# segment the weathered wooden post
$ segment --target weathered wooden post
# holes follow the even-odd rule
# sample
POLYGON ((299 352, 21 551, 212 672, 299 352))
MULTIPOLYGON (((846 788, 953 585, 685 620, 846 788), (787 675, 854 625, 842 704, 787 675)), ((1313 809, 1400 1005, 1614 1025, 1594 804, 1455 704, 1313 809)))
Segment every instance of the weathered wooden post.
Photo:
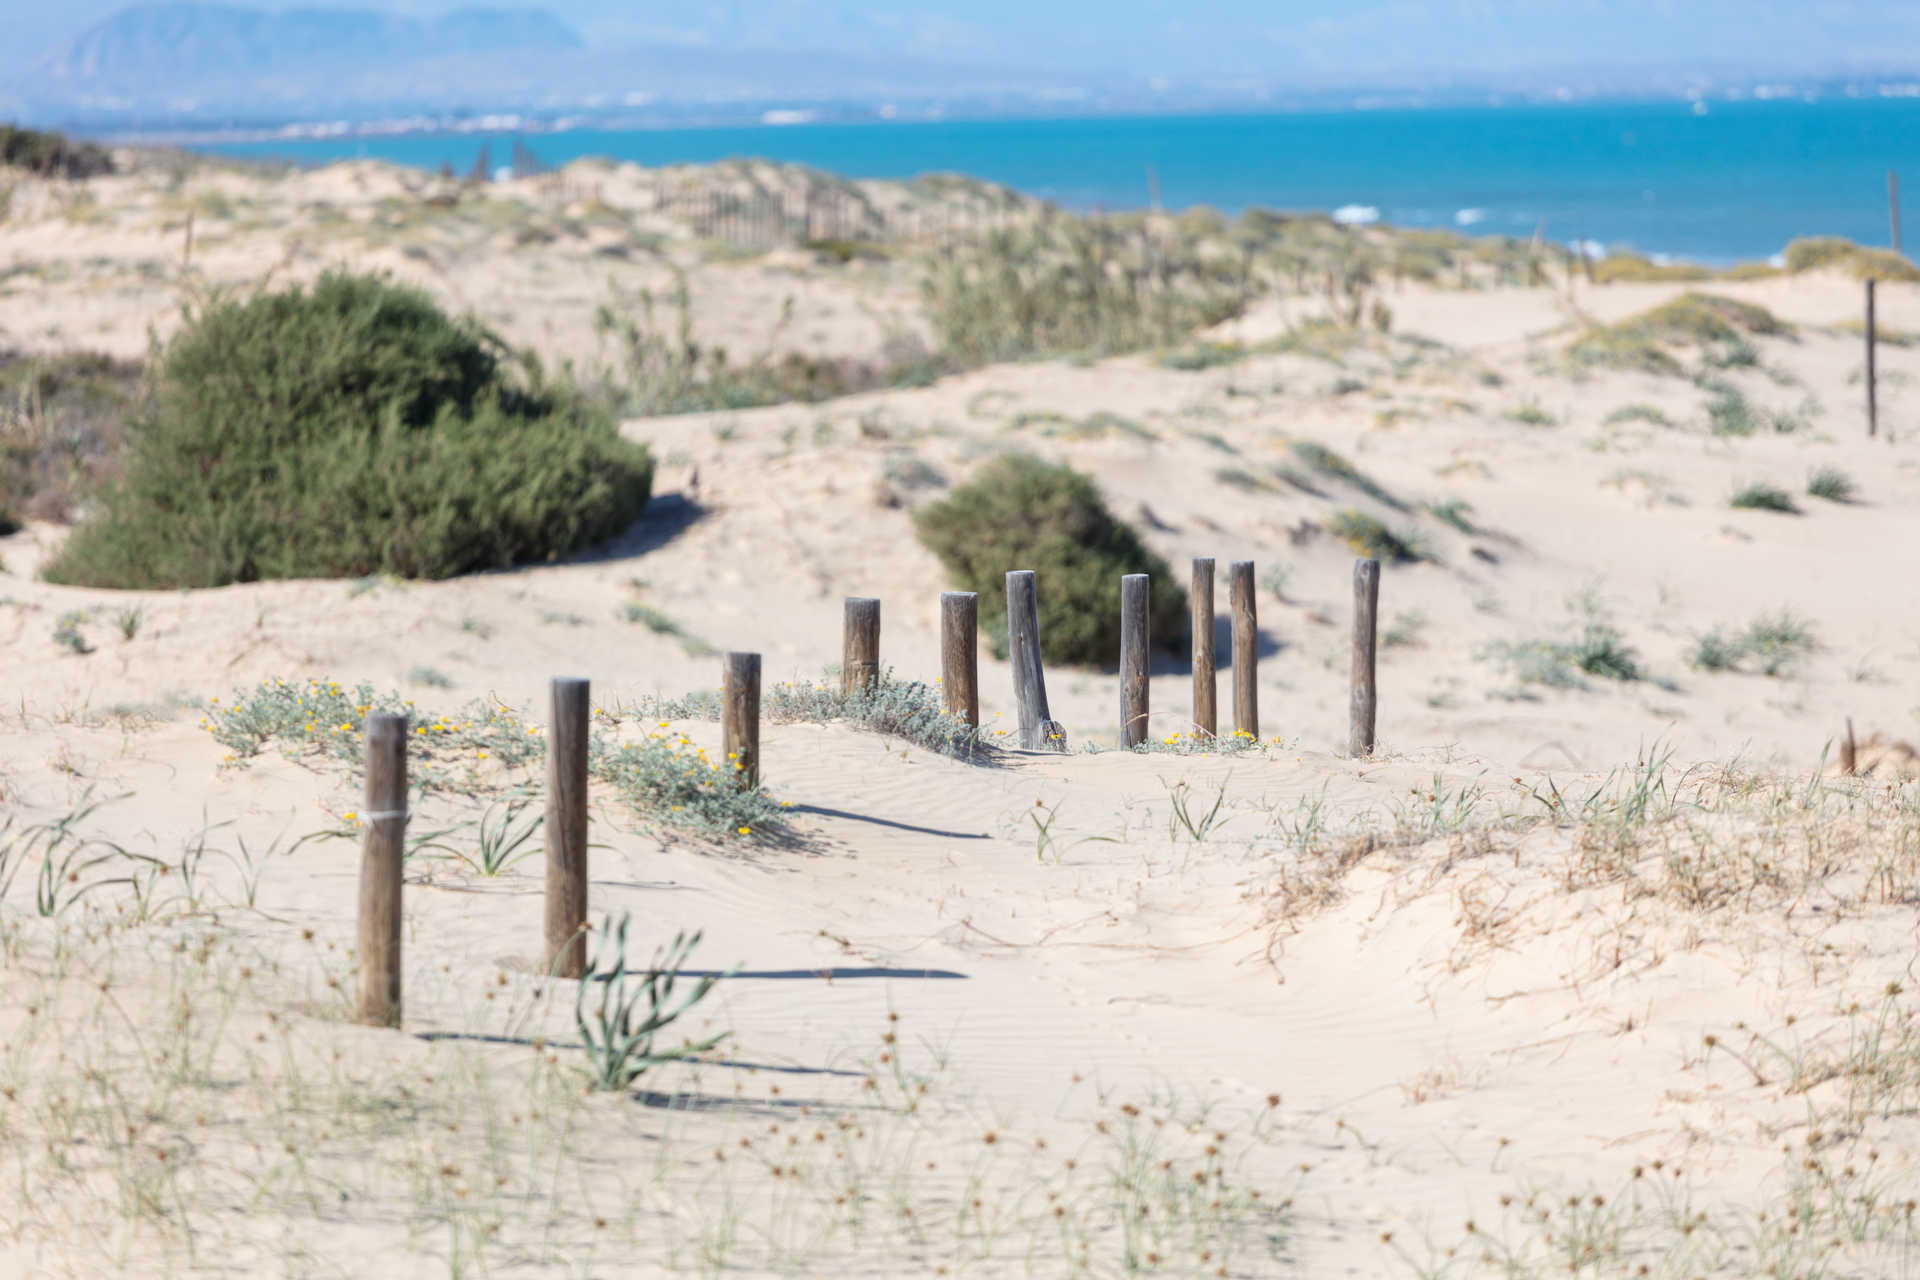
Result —
POLYGON ((1217 735, 1217 691, 1214 624, 1214 560, 1208 557, 1192 560, 1191 621, 1191 639, 1193 694, 1193 720, 1195 733, 1211 737, 1217 735))
POLYGON ((401 1016, 402 871, 408 791, 406 756, 409 720, 406 716, 376 711, 365 722, 364 836, 359 898, 358 943, 361 977, 358 1020, 367 1025, 398 1026, 401 1016))
POLYGON ((1843 776, 1855 776, 1857 767, 1857 747, 1853 723, 1851 717, 1847 717, 1845 723, 1845 736, 1840 745, 1840 768, 1843 776))
POLYGON ((1235 732, 1255 739, 1259 737, 1257 688, 1257 655, 1258 635, 1253 561, 1236 561, 1229 564, 1230 603, 1232 614, 1232 655, 1235 732))
POLYGON ((1121 745, 1129 749, 1146 741, 1149 720, 1149 602, 1150 582, 1147 574, 1128 574, 1121 577, 1121 648, 1119 665, 1121 702, 1121 745))
POLYGON ((1052 748, 1064 750, 1064 732, 1050 717, 1042 667, 1035 573, 1030 570, 1014 570, 1006 574, 1007 619, 1009 646, 1013 667, 1021 746, 1031 750, 1052 748))
POLYGON ((1868 432, 1870 439, 1877 435, 1876 335, 1876 281, 1869 277, 1865 282, 1865 380, 1868 432))
POLYGON ((1356 758, 1370 757, 1374 748, 1377 710, 1376 663, 1377 613, 1380 561, 1376 559, 1356 560, 1353 577, 1354 603, 1350 705, 1349 753, 1356 758))
POLYGON ((558 978, 581 978, 585 973, 588 900, 588 849, 587 782, 590 688, 587 679, 564 677, 551 680, 546 807, 544 826, 546 855, 545 918, 547 972, 558 978))
POLYGON ((843 630, 843 693, 850 696, 857 691, 869 691, 877 684, 879 667, 880 617, 880 600, 873 598, 850 597, 845 600, 843 630))
POLYGON ((723 751, 730 766, 736 766, 733 775, 740 790, 751 790, 760 784, 760 693, 761 657, 758 653, 730 652, 725 656, 723 672, 723 751))
POLYGON ((947 712, 966 721, 969 727, 977 730, 979 725, 978 676, 978 596, 971 592, 944 592, 941 596, 941 632, 943 705, 947 712))

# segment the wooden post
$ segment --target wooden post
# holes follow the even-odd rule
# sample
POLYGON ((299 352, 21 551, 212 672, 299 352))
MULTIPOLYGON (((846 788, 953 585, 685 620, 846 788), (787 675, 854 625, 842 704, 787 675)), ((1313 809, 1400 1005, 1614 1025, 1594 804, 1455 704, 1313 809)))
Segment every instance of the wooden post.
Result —
POLYGON ((1191 627, 1194 732, 1210 737, 1217 735, 1217 692, 1214 623, 1214 559, 1207 557, 1192 560, 1191 627))
POLYGON ((1354 599, 1354 624, 1352 644, 1349 751, 1354 758, 1370 757, 1374 749, 1377 707, 1376 666, 1377 613, 1380 561, 1376 559, 1356 560, 1353 577, 1354 599))
POLYGON ((1868 434, 1871 439, 1877 435, 1876 336, 1876 281, 1870 277, 1865 283, 1865 380, 1868 434))
POLYGON ((733 771, 740 790, 752 790, 760 785, 760 691, 761 657, 758 653, 730 652, 725 655, 723 674, 723 751, 729 764, 739 766, 733 771))
POLYGON ((1857 764, 1857 748, 1852 718, 1847 716, 1845 737, 1841 744, 1840 764, 1842 776, 1855 776, 1857 764))
POLYGON ((845 599, 843 629, 843 693, 851 695, 857 691, 871 690, 877 684, 879 668, 880 615, 880 599, 850 597, 845 599))
POLYGON ((1230 605, 1232 612, 1232 655, 1235 732, 1257 739, 1259 735, 1257 690, 1257 653, 1258 635, 1253 561, 1236 561, 1229 564, 1230 605))
POLYGON ((1064 750, 1064 732, 1050 717, 1042 665, 1035 574, 1028 569, 1007 572, 1006 581, 1008 640, 1013 665, 1021 747, 1031 750, 1052 748, 1064 750))
POLYGON ((978 615, 978 596, 970 592, 943 592, 941 597, 942 680, 944 707, 950 714, 964 719, 969 727, 977 730, 979 726, 977 621, 978 615))
POLYGON ((1897 173, 1893 168, 1888 169, 1888 190, 1891 242, 1893 252, 1899 255, 1902 251, 1901 223, 1899 199, 1899 187, 1897 173))
POLYGON ((546 809, 544 826, 547 861, 545 896, 545 927, 548 971, 555 977, 577 979, 585 974, 588 901, 588 864, 587 773, 590 702, 589 681, 579 678, 556 678, 551 680, 546 809))
POLYGON ((1121 745, 1127 749, 1146 741, 1149 719, 1149 574, 1129 574, 1121 576, 1121 646, 1119 667, 1121 702, 1121 745))
POLYGON ((376 711, 365 722, 365 811, 361 816, 365 830, 360 884, 358 941, 361 981, 358 1020, 366 1025, 398 1026, 401 1016, 401 897, 408 791, 406 757, 409 720, 405 716, 376 711))

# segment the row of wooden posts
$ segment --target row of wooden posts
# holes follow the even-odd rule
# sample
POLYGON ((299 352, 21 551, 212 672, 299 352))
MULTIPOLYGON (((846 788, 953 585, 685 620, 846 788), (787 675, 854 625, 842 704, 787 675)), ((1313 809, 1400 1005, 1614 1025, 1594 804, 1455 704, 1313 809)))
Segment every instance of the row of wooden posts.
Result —
MULTIPOLYGON (((407 815, 409 717, 377 711, 367 718, 363 857, 359 898, 360 1020, 373 1025, 398 1025, 401 1011, 401 892, 407 815)), ((588 747, 591 718, 589 681, 564 676, 551 681, 545 811, 545 964, 553 977, 577 979, 585 975, 588 913, 588 747)), ((1007 615, 1021 746, 1027 749, 1065 749, 1065 731, 1050 715, 1041 661, 1037 582, 1032 570, 1006 574, 1007 615)), ((760 783, 761 655, 729 651, 722 661, 722 757, 735 765, 734 784, 750 790, 760 783)), ((1120 726, 1122 743, 1131 748, 1147 740, 1149 719, 1149 577, 1136 573, 1121 578, 1120 726)), ((1375 656, 1380 562, 1369 558, 1356 562, 1348 749, 1358 758, 1373 753, 1376 715, 1375 656)), ((977 731, 980 724, 978 688, 978 595, 948 591, 941 596, 942 699, 945 709, 977 731)), ((1233 561, 1228 565, 1234 734, 1258 739, 1257 663, 1258 634, 1253 561, 1233 561)), ((1213 558, 1196 558, 1192 563, 1192 733, 1217 735, 1213 558)), ((880 679, 880 600, 850 597, 844 604, 842 682, 847 694, 873 687, 880 679)))

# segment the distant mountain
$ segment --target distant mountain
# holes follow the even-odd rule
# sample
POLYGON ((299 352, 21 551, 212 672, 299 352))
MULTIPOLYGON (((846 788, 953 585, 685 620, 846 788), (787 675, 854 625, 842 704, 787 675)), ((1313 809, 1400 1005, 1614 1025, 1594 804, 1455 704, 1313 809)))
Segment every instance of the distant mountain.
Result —
POLYGON ((592 48, 552 13, 543 9, 467 8, 426 20, 364 9, 297 9, 280 12, 177 1, 127 8, 96 24, 21 75, 0 75, 0 118, 93 130, 271 126, 280 122, 388 119, 426 114, 528 111, 549 116, 622 104, 661 104, 666 111, 713 112, 726 119, 757 118, 762 109, 808 103, 1030 100, 1051 82, 1018 70, 956 66, 920 57, 813 48, 719 48, 693 44, 642 43, 592 48))
POLYGON ((264 76, 288 76, 296 83, 311 83, 315 78, 454 55, 512 54, 535 57, 582 49, 581 37, 552 14, 538 9, 467 8, 424 20, 353 9, 296 9, 273 13, 221 5, 175 3, 143 5, 123 10, 91 28, 45 60, 38 70, 48 83, 73 93, 98 98, 138 98, 152 94, 211 94, 240 89, 264 76))

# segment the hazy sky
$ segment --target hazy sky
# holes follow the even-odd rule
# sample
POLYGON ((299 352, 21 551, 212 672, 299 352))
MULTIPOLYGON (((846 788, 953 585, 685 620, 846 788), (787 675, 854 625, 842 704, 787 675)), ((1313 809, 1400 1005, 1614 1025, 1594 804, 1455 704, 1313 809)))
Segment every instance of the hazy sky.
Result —
MULTIPOLYGON (((549 0, 545 5, 600 46, 644 41, 915 54, 947 61, 1072 74, 1101 71, 1179 79, 1296 76, 1304 80, 1363 82, 1385 75, 1438 79, 1532 72, 1687 67, 1758 74, 1920 70, 1920 5, 1905 0, 1192 0, 878 0, 873 3, 797 0, 549 0)), ((121 7, 126 0, 0 0, 7 51, 36 57, 121 7)), ((268 0, 254 7, 350 7, 429 15, 458 6, 441 0, 268 0)), ((526 0, 468 0, 503 6, 526 0)))

